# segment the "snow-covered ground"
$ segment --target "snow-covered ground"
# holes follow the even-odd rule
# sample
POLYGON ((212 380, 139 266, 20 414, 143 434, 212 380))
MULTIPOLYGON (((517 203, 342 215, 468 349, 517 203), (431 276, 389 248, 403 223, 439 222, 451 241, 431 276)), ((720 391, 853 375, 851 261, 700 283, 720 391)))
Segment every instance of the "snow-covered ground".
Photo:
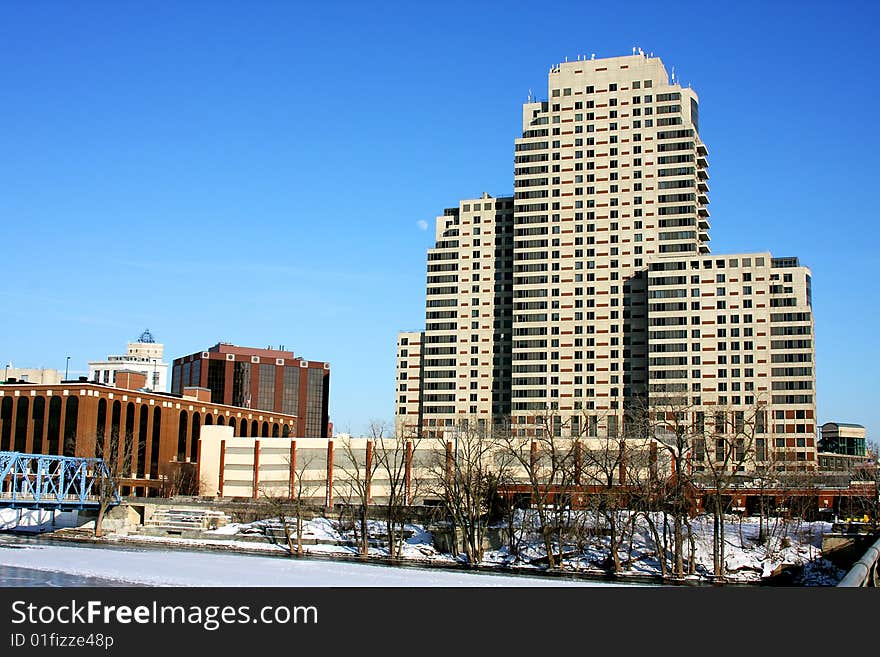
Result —
POLYGON ((0 508, 0 531, 14 529, 23 530, 46 531, 58 528, 76 526, 77 520, 77 511, 64 512, 52 510, 39 509, 35 510, 27 509, 0 508))
MULTIPOLYGON (((552 579, 525 580, 518 576, 486 581, 486 575, 433 570, 416 577, 416 571, 341 562, 337 564, 209 552, 191 553, 164 550, 160 559, 154 550, 127 552, 80 547, 46 546, 0 550, 0 564, 95 576, 147 584, 187 585, 402 586, 488 586, 556 585, 569 582, 552 579), (227 560, 259 559, 229 571, 227 560), (237 573, 230 582, 229 572, 237 573)), ((821 557, 821 535, 831 530, 831 523, 772 518, 764 524, 765 541, 759 541, 759 520, 729 516, 725 526, 725 570, 728 581, 757 582, 787 567, 803 568, 795 583, 807 585, 835 585, 845 572, 821 557)), ((288 553, 282 540, 245 541, 249 537, 264 537, 274 527, 276 538, 282 534, 278 520, 267 519, 249 523, 229 524, 194 540, 170 536, 110 536, 107 540, 121 546, 130 541, 172 548, 220 547, 279 555, 288 553)), ((517 519, 516 550, 506 546, 485 552, 482 565, 502 566, 524 574, 539 574, 546 567, 544 546, 534 530, 534 519, 522 515, 517 519)), ((579 537, 564 546, 563 570, 574 573, 603 575, 608 573, 609 537, 596 523, 579 537)), ((305 555, 350 557, 357 554, 356 539, 350 527, 344 529, 335 519, 319 518, 304 522, 305 555)), ((624 575, 656 576, 661 573, 655 543, 642 518, 621 544, 620 555, 624 575)), ((465 562, 464 556, 440 552, 435 546, 430 532, 420 525, 407 525, 401 556, 412 563, 450 565, 465 562)), ((700 516, 691 521, 694 537, 696 578, 710 579, 713 571, 712 517, 700 516)), ((369 533, 375 544, 370 549, 370 557, 388 557, 388 549, 380 546, 385 527, 383 522, 369 521, 369 533)), ((621 516, 621 527, 626 527, 626 514, 621 516)))
MULTIPOLYGON (((831 529, 830 523, 771 518, 764 526, 766 541, 758 541, 759 523, 757 519, 732 516, 726 522, 725 560, 727 580, 743 582, 757 582, 787 567, 803 568, 797 582, 806 585, 835 585, 846 573, 821 557, 821 535, 831 529)), ((249 536, 264 536, 267 529, 273 527, 280 536, 280 524, 275 520, 267 519, 245 524, 231 524, 205 534, 205 538, 195 539, 136 535, 133 540, 184 547, 226 547, 251 551, 286 553, 286 547, 276 542, 255 542, 242 540, 249 536)), ((528 518, 520 517, 517 549, 513 550, 508 546, 485 552, 482 565, 502 566, 525 573, 537 573, 545 569, 543 542, 533 533, 521 529, 528 526, 528 518)), ((338 521, 326 517, 304 522, 303 540, 318 543, 304 545, 305 554, 356 556, 355 537, 350 529, 341 529, 338 521)), ((603 575, 608 572, 609 540, 605 532, 595 529, 578 543, 566 544, 562 570, 574 573, 603 575)), ((654 540, 641 520, 631 537, 625 538, 619 555, 624 567, 623 575, 656 576, 661 574, 654 540)), ((429 532, 419 525, 406 525, 408 537, 401 548, 404 560, 448 565, 465 562, 464 555, 455 555, 438 551, 429 532)), ((695 550, 696 578, 710 579, 713 571, 712 518, 701 516, 692 520, 695 550)), ((385 530, 384 522, 369 521, 370 538, 381 538, 385 530)), ((370 557, 388 557, 387 547, 370 547, 370 557)))
POLYGON ((432 569, 403 568, 336 561, 297 559, 281 559, 272 557, 173 550, 124 550, 78 546, 31 544, 5 541, 0 537, 0 565, 60 572, 83 576, 107 578, 125 584, 144 584, 156 586, 209 586, 386 587, 466 587, 605 586, 612 585, 600 582, 461 572, 432 569))
MULTIPOLYGON (((725 554, 726 576, 730 581, 751 582, 759 581, 786 567, 804 567, 801 583, 809 585, 834 585, 845 573, 821 557, 821 535, 831 530, 831 522, 807 522, 795 519, 771 518, 764 522, 765 541, 758 541, 760 525, 757 518, 729 516, 725 524, 725 554)), ((578 545, 565 545, 563 568, 574 572, 604 574, 609 553, 609 538, 599 530, 578 545)), ((655 576, 661 573, 653 539, 645 523, 638 521, 631 539, 631 559, 626 559, 630 548, 630 537, 624 540, 619 558, 626 564, 625 574, 655 576)), ((506 548, 485 551, 483 565, 502 565, 527 571, 543 569, 540 559, 546 556, 543 544, 534 533, 520 532, 518 550, 506 548)), ((304 547, 310 553, 356 555, 357 547, 333 543, 354 541, 351 531, 340 531, 338 521, 318 518, 304 523, 304 539, 316 539, 323 543, 304 547)), ((403 543, 403 558, 450 563, 463 560, 463 556, 439 552, 433 545, 431 534, 419 525, 406 525, 412 535, 403 543)), ((696 576, 710 577, 713 571, 713 522, 710 516, 699 516, 691 522, 694 536, 696 576)), ((232 524, 209 533, 231 536, 260 535, 271 520, 245 524, 232 524)), ((386 530, 383 522, 370 521, 369 528, 370 536, 380 536, 386 530)), ((371 547, 370 554, 376 556, 388 556, 387 548, 371 547)), ((266 549, 283 550, 282 546, 265 544, 266 549)), ((527 525, 528 519, 519 517, 520 528, 527 525)), ((251 548, 258 544, 237 544, 251 548)))
MULTIPOLYGON (((759 519, 751 517, 727 516, 725 524, 724 562, 726 580, 737 582, 757 582, 787 567, 804 567, 798 583, 806 585, 833 585, 845 574, 821 556, 822 534, 831 530, 831 523, 774 518, 764 521, 765 540, 759 541, 759 519)), ((627 514, 620 515, 618 529, 627 534, 620 544, 619 555, 625 573, 648 575, 661 575, 657 547, 644 519, 638 517, 630 533, 627 514)), ((563 567, 576 570, 603 570, 608 567, 610 540, 606 532, 597 531, 595 525, 579 543, 565 544, 563 567)), ((713 574, 713 518, 703 515, 690 520, 694 541, 695 578, 711 579, 713 574)), ((525 538, 514 556, 506 549, 488 552, 484 559, 513 565, 529 558, 546 557, 543 545, 533 534, 525 538)), ((658 530, 662 532, 662 519, 656 515, 658 530)))

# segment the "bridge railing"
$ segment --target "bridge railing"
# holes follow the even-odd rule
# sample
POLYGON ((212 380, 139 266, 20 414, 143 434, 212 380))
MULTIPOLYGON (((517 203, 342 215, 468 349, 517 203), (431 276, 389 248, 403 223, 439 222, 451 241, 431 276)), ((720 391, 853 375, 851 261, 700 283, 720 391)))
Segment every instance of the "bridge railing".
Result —
POLYGON ((880 537, 868 549, 864 555, 857 561, 838 584, 837 587, 880 587, 880 537))
POLYGON ((67 457, 52 455, 29 454, 5 451, 0 453, 0 506, 32 506, 48 508, 66 506, 95 506, 105 499, 109 500, 111 505, 120 504, 120 498, 106 463, 100 458, 67 457))

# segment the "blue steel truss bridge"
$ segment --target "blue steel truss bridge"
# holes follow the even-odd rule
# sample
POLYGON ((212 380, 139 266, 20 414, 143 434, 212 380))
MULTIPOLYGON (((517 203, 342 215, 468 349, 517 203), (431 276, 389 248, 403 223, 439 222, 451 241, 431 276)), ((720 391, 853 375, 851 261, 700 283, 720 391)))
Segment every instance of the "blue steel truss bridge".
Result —
POLYGON ((0 451, 0 508, 73 510, 98 509, 103 499, 108 501, 111 507, 120 504, 121 500, 106 463, 102 459, 59 456, 0 451))

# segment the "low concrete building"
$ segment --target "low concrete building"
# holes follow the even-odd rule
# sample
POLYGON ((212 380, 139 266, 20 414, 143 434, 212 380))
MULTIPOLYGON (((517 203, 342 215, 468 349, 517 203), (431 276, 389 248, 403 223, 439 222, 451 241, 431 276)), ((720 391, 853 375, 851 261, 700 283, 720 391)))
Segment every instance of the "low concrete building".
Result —
POLYGON ((818 459, 820 471, 849 473, 852 480, 860 480, 875 481, 877 474, 877 463, 868 452, 866 446, 866 430, 864 426, 857 424, 837 422, 826 422, 820 427, 821 431, 818 459))
POLYGON ((168 392, 168 363, 163 361, 164 345, 156 342, 150 331, 146 329, 136 341, 128 343, 126 354, 116 355, 108 355, 106 360, 88 362, 89 372, 88 380, 109 385, 115 385, 117 373, 123 370, 134 370, 144 373, 146 377, 145 388, 150 391, 157 392, 168 392))
POLYGON ((864 426, 857 424, 837 422, 826 422, 821 427, 820 451, 827 453, 862 457, 866 456, 866 430, 864 426))
POLYGON ((62 378, 60 371, 54 369, 42 368, 17 368, 12 366, 12 363, 7 363, 4 369, 4 376, 3 381, 9 381, 44 384, 57 384, 61 382, 62 378))
POLYGON ((298 498, 329 507, 339 503, 360 503, 362 489, 372 502, 380 503, 388 499, 392 485, 404 495, 407 503, 419 503, 437 490, 436 465, 445 452, 434 442, 398 441, 394 438, 376 441, 365 438, 322 439, 293 437, 258 439, 236 436, 231 426, 203 427, 199 442, 199 492, 201 496, 235 498, 298 498))

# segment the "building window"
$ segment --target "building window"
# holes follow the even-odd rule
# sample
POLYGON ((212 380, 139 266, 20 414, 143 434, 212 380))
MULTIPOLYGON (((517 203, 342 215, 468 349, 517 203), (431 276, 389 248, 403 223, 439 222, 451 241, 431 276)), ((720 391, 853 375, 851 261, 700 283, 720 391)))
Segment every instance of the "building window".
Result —
POLYGON ((267 410, 274 410, 275 376, 276 365, 272 364, 260 364, 259 369, 258 396, 256 408, 267 410))
POLYGON ((225 361, 210 359, 208 362, 208 376, 207 385, 211 392, 211 403, 224 404, 225 382, 225 361))
POLYGON ((250 372, 250 363, 237 361, 234 363, 233 374, 232 405, 242 407, 251 407, 251 402, 250 385, 251 381, 250 372))
POLYGON ((325 379, 323 371, 316 368, 309 368, 307 380, 306 433, 306 437, 326 437, 326 430, 324 414, 326 391, 325 379))
POLYGON ((766 452, 766 440, 763 438, 757 438, 755 441, 755 454, 756 460, 760 461, 764 461, 767 457, 766 452))

